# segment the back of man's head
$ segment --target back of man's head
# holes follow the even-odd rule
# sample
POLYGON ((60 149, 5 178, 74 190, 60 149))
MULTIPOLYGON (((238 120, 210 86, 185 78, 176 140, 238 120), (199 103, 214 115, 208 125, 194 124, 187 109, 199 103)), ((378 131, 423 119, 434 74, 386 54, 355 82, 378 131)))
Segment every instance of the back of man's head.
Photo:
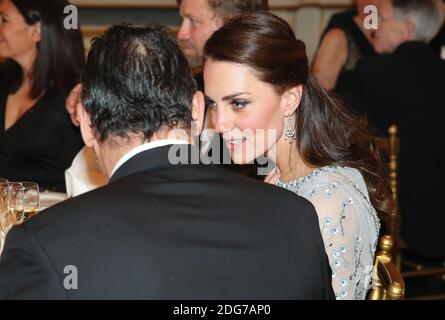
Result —
POLYGON ((94 40, 86 64, 83 80, 82 100, 86 111, 91 119, 91 125, 97 136, 97 140, 104 141, 111 137, 126 138, 136 135, 148 140, 161 129, 168 129, 179 128, 190 129, 192 117, 191 106, 196 87, 190 68, 175 39, 165 27, 157 25, 142 27, 127 25, 112 26, 103 36, 94 40))
POLYGON ((401 20, 409 19, 413 22, 414 26, 412 38, 411 40, 419 41, 427 43, 435 36, 440 28, 441 23, 436 0, 392 0, 392 2, 396 19, 401 20))

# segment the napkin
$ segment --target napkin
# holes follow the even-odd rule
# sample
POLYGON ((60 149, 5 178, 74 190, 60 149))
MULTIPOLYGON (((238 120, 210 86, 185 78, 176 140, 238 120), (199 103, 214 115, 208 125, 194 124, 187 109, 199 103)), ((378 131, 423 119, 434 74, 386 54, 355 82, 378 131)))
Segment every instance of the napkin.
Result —
POLYGON ((106 184, 108 180, 106 176, 101 173, 95 160, 92 148, 86 146, 81 149, 74 159, 70 168, 65 171, 65 179, 67 194, 68 197, 74 197, 102 186, 106 184))

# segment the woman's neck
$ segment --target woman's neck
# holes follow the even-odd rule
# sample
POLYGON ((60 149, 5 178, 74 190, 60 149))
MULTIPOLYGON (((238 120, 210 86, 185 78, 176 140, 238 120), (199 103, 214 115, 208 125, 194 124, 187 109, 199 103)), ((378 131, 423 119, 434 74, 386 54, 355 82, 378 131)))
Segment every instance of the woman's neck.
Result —
POLYGON ((34 50, 26 53, 18 57, 14 58, 13 59, 19 64, 22 69, 23 73, 23 79, 24 85, 26 82, 30 83, 31 81, 32 75, 32 71, 35 60, 36 60, 37 52, 38 51, 34 50))
POLYGON ((295 140, 290 143, 282 138, 284 140, 277 143, 277 147, 276 164, 280 172, 280 181, 285 182, 292 181, 306 176, 315 170, 315 168, 309 166, 304 162, 299 153, 297 148, 297 144, 295 140))
POLYGON ((32 80, 30 75, 28 74, 23 70, 22 69, 23 75, 23 79, 21 84, 17 91, 16 91, 13 95, 17 97, 21 97, 22 101, 26 101, 34 103, 35 101, 36 100, 31 97, 32 84, 32 80))
POLYGON ((31 79, 31 75, 24 70, 23 71, 23 80, 21 85, 20 90, 28 91, 28 93, 31 89, 32 83, 31 79))

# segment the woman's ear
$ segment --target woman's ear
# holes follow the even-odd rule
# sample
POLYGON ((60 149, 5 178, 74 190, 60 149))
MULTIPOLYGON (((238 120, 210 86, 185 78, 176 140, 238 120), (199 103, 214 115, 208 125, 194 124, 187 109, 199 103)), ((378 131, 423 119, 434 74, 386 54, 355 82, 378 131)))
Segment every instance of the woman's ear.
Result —
POLYGON ((38 22, 36 23, 30 27, 30 32, 31 40, 36 43, 39 43, 41 40, 41 24, 42 23, 38 22))
POLYGON ((301 102, 303 91, 303 87, 301 84, 299 85, 289 89, 283 94, 284 102, 284 114, 287 116, 294 114, 301 102))
POLYGON ((197 135, 200 135, 203 128, 204 119, 205 115, 205 101, 203 93, 201 91, 197 91, 194 96, 192 102, 192 114, 194 125, 192 125, 192 128, 196 131, 191 134, 197 135))

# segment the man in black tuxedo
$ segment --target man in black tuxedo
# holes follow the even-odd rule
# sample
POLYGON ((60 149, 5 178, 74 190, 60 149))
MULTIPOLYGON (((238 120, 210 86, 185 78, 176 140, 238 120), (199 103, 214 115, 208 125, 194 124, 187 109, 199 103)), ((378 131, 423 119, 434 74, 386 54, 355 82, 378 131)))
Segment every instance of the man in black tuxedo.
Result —
POLYGON ((197 92, 187 61, 171 36, 161 27, 114 26, 101 38, 95 41, 89 54, 83 79, 83 104, 78 111, 82 135, 86 144, 93 148, 103 170, 110 178, 109 184, 49 209, 9 232, 0 264, 0 298, 73 299, 332 299, 331 275, 315 211, 309 202, 285 190, 232 173, 212 165, 198 164, 199 150, 189 143, 191 134, 199 134, 202 124, 204 109, 203 93, 197 92))
POLYGON ((379 12, 381 16, 375 38, 375 48, 382 55, 366 58, 358 63, 355 73, 356 88, 353 93, 359 108, 366 112, 372 125, 378 128, 380 132, 386 135, 388 127, 392 124, 398 125, 401 142, 399 161, 399 196, 401 208, 402 235, 409 248, 417 254, 430 258, 445 259, 445 247, 443 243, 443 227, 445 223, 445 215, 437 208, 442 208, 442 197, 445 191, 445 178, 442 167, 445 162, 445 144, 443 140, 443 121, 445 114, 445 62, 439 58, 427 44, 438 30, 440 23, 439 15, 433 0, 395 0, 383 2, 379 12))

